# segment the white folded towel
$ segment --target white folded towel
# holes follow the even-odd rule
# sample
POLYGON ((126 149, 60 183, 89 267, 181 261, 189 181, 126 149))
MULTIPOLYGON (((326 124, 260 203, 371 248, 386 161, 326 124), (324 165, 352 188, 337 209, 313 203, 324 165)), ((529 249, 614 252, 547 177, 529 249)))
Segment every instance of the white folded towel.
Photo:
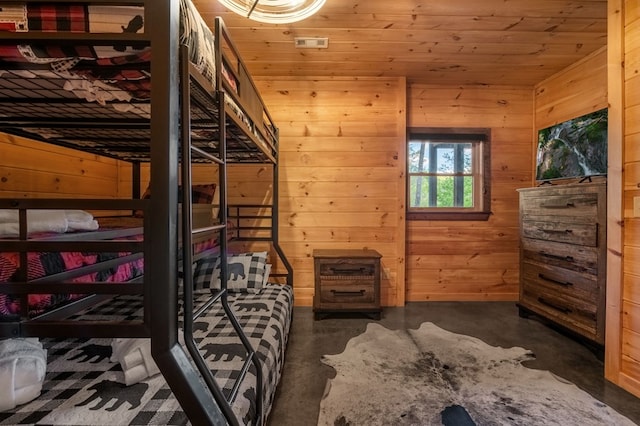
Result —
POLYGON ((93 215, 88 212, 81 210, 64 210, 66 219, 68 224, 68 231, 95 230, 99 228, 98 222, 94 220, 93 215))
MULTIPOLYGON (((27 211, 27 228, 29 234, 39 232, 48 232, 63 233, 78 230, 94 230, 98 229, 98 223, 90 213, 80 210, 33 209, 27 211)), ((19 235, 19 214, 17 209, 0 209, 0 236, 14 237, 19 235)))
MULTIPOLYGON (((116 338, 111 342, 112 350, 112 355, 110 359, 111 362, 119 362, 123 371, 125 379, 125 384, 129 386, 139 382, 160 372, 151 354, 151 340, 148 338, 116 338)), ((181 329, 178 336, 180 343, 184 345, 184 338, 181 329)))
POLYGON ((0 341, 0 411, 8 410, 37 398, 40 394, 46 371, 47 352, 37 338, 13 338, 0 341))

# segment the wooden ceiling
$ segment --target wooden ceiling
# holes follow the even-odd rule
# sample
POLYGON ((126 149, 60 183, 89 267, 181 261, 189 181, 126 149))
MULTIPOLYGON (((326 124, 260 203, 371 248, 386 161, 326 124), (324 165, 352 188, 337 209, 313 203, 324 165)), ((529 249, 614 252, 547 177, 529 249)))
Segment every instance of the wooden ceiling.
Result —
POLYGON ((514 85, 532 86, 606 45, 607 21, 607 0, 329 0, 315 16, 294 24, 272 25, 255 22, 229 11, 216 0, 193 0, 206 22, 213 26, 214 16, 222 16, 251 73, 256 76, 405 76, 408 82, 445 84, 514 85), (328 49, 301 49, 294 46, 294 37, 329 37, 328 49))

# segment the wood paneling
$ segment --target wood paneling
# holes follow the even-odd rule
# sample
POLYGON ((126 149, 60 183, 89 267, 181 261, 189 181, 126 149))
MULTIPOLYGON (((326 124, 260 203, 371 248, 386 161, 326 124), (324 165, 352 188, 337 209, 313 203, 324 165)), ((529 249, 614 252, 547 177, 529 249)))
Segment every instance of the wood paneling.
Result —
POLYGON ((533 98, 532 90, 508 86, 486 87, 411 84, 408 93, 408 127, 491 127, 491 216, 487 222, 463 221, 407 221, 407 301, 439 300, 518 300, 518 197, 516 189, 531 182, 531 165, 533 153, 531 140, 533 116, 532 112, 533 98))
POLYGON ((212 23, 215 16, 222 16, 251 71, 254 76, 299 76, 404 77, 410 83, 436 83, 444 85, 514 85, 530 87, 606 45, 607 1, 603 0, 570 1, 566 0, 493 0, 483 1, 467 0, 430 2, 371 0, 366 1, 348 0, 328 1, 316 15, 296 23, 283 25, 262 24, 228 11, 219 2, 207 0, 193 0, 207 22, 212 23), (294 37, 328 37, 327 49, 295 49, 294 37))
MULTIPOLYGON (((131 164, 126 162, 120 161, 118 164, 118 193, 120 197, 127 198, 131 196, 132 188, 132 177, 131 164)), ((193 184, 201 184, 216 183, 218 180, 218 170, 216 165, 194 165, 192 178, 193 184)), ((150 178, 150 170, 147 162, 140 165, 140 194, 142 195, 148 186, 150 178)))
POLYGON ((115 160, 60 147, 0 133, 0 197, 17 198, 117 198, 119 171, 115 160))
MULTIPOLYGON (((381 252, 383 275, 381 292, 383 306, 404 304, 404 200, 405 82, 403 78, 336 78, 292 79, 285 78, 259 79, 256 82, 274 120, 280 125, 280 239, 285 252, 294 266, 295 296, 297 305, 311 305, 313 294, 313 260, 311 256, 314 249, 373 249, 381 252)), ((241 193, 260 185, 259 179, 249 166, 240 171, 241 193)))
POLYGON ((536 104, 535 111, 536 129, 542 129, 566 120, 601 109, 607 106, 607 49, 604 47, 548 79, 536 85, 535 92, 535 100, 536 104))
POLYGON ((639 155, 640 127, 637 119, 640 109, 638 98, 640 83, 640 62, 637 57, 640 52, 640 4, 636 1, 626 1, 623 20, 624 24, 623 41, 618 48, 624 47, 623 54, 624 67, 623 94, 618 102, 622 103, 623 129, 623 143, 620 158, 624 158, 622 186, 616 190, 623 191, 623 215, 624 219, 622 284, 616 300, 612 300, 615 306, 621 306, 620 310, 612 310, 611 317, 621 310, 622 315, 618 327, 609 331, 617 338, 612 340, 619 346, 611 350, 611 356, 616 358, 607 371, 609 377, 634 394, 640 397, 640 292, 638 286, 640 279, 640 243, 639 220, 634 212, 635 199, 640 196, 638 185, 640 181, 640 160, 639 155))
POLYGON ((552 125, 602 108, 607 107, 607 48, 602 48, 580 61, 556 74, 550 78, 539 83, 535 87, 535 118, 536 130, 548 127, 552 125))

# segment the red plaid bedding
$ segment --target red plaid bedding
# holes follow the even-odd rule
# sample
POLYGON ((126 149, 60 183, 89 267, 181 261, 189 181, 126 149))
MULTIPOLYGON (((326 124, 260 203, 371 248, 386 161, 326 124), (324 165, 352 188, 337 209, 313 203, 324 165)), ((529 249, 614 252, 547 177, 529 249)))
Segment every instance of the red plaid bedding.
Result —
MULTIPOLYGON (((70 45, 42 44, 0 45, 0 58, 13 63, 46 64, 55 72, 72 72, 92 80, 102 81, 127 91, 136 99, 141 100, 150 98, 150 50, 145 43, 129 42, 105 46, 76 44, 70 45)), ((144 32, 144 8, 136 6, 100 6, 73 4, 41 4, 31 2, 23 4, 0 6, 0 31, 24 32, 29 31, 89 33, 126 33, 139 34, 144 32)), ((190 1, 181 0, 181 31, 180 42, 189 46, 190 60, 203 75, 214 84, 215 72, 214 36, 190 1)), ((230 80, 231 86, 235 88, 237 84, 230 80)))
MULTIPOLYGON (((109 253, 71 252, 28 252, 27 256, 28 268, 28 281, 51 275, 72 270, 129 255, 128 252, 109 253)), ((92 282, 125 283, 144 274, 144 259, 130 261, 69 280, 73 282, 92 282)), ((33 317, 82 297, 82 294, 28 294, 29 316, 33 317)), ((16 281, 20 263, 18 253, 8 252, 0 252, 0 283, 16 281)), ((0 293, 0 317, 20 315, 20 296, 0 293)), ((210 239, 194 244, 194 253, 199 253, 216 248, 218 244, 215 239, 210 239)), ((200 275, 205 272, 208 256, 195 262, 194 275, 194 280, 203 279, 200 275)), ((142 234, 131 238, 142 241, 142 234)))
MULTIPOLYGON (((131 254, 126 252, 114 253, 60 252, 45 252, 41 253, 29 252, 27 256, 28 281, 43 277, 122 257, 131 254)), ((72 282, 105 282, 122 283, 143 275, 143 259, 139 259, 68 280, 72 282)), ((29 316, 35 316, 43 313, 47 310, 64 304, 82 297, 82 294, 28 294, 29 316)), ((10 282, 18 280, 17 276, 20 262, 18 253, 10 252, 0 252, 0 282, 10 282)), ((20 295, 0 294, 0 315, 20 315, 20 295)), ((142 235, 133 237, 137 240, 142 240, 142 235)))
POLYGON ((32 4, 27 9, 27 20, 29 29, 35 31, 56 31, 87 32, 89 29, 88 22, 88 11, 86 5, 62 4, 32 4))
MULTIPOLYGON (((144 9, 136 6, 93 6, 78 4, 43 4, 30 2, 25 4, 5 5, 0 7, 0 30, 20 32, 34 31, 87 33, 91 32, 108 33, 136 33, 144 31, 143 23, 144 9)), ((48 45, 23 45, 3 47, 2 57, 6 59, 40 63, 49 63, 57 60, 74 58, 85 59, 93 59, 125 56, 143 50, 145 46, 127 46, 123 45, 105 46, 94 46, 70 45, 60 46, 48 45)))

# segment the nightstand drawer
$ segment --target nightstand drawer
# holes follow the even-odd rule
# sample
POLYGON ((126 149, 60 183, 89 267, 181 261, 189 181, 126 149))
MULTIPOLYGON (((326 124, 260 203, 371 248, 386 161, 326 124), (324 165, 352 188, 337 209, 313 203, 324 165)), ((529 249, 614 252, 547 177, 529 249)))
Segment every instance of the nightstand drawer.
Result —
POLYGON ((341 280, 337 281, 331 280, 321 282, 320 299, 320 303, 373 303, 375 299, 374 287, 373 283, 364 283, 360 280, 353 281, 341 280))
POLYGON ((341 262, 334 261, 326 263, 321 263, 319 266, 319 274, 322 279, 340 279, 343 277, 347 278, 352 277, 368 277, 370 280, 375 274, 376 265, 374 261, 369 261, 369 262, 360 260, 354 261, 345 260, 341 262))

